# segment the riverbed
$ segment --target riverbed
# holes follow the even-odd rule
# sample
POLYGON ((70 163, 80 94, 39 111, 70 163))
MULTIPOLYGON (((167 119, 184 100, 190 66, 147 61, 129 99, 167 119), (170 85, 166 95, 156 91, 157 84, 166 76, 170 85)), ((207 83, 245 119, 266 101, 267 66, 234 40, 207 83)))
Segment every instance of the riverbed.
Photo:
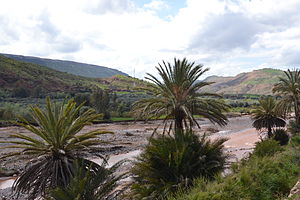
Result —
MULTIPOLYGON (((147 143, 147 139, 151 136, 155 129, 160 134, 163 130, 162 121, 151 121, 149 122, 131 122, 115 123, 99 124, 85 127, 81 132, 85 132, 97 129, 113 131, 114 134, 101 135, 99 139, 110 143, 99 146, 103 155, 111 156, 108 163, 110 166, 123 159, 129 159, 133 160, 142 150, 147 143)), ((259 134, 257 132, 252 126, 252 122, 249 116, 241 116, 239 117, 229 118, 229 122, 227 126, 223 127, 218 126, 211 123, 207 120, 199 120, 198 122, 201 127, 195 129, 196 133, 200 135, 205 133, 208 134, 211 139, 215 139, 221 137, 225 137, 229 139, 224 144, 227 153, 231 154, 230 161, 235 162, 247 156, 253 149, 256 142, 260 140, 259 134)), ((10 140, 10 134, 15 133, 23 133, 34 138, 34 135, 20 127, 5 127, 0 129, 0 140, 10 140)), ((7 194, 16 177, 8 177, 0 179, 0 197, 7 194)), ((13 169, 19 171, 23 169, 25 162, 22 160, 13 160, 13 162, 1 162, 1 166, 9 169, 13 169)), ((12 150, 7 149, 0 149, 0 156, 12 150)), ((92 156, 90 159, 97 162, 101 162, 102 161, 92 156)), ((4 147, 6 145, 1 143, 0 146, 4 147)))

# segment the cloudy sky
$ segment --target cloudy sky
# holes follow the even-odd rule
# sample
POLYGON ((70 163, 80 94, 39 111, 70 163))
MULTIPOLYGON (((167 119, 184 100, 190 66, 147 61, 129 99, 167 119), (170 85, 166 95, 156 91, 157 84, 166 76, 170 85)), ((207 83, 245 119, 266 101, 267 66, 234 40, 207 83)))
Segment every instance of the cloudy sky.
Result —
POLYGON ((147 72, 155 74, 155 65, 163 60, 171 62, 174 57, 181 58, 185 57, 192 61, 203 64, 211 70, 205 75, 234 75, 238 73, 266 67, 282 69, 293 68, 300 68, 300 0, 185 0, 41 0, 0 0, 0 53, 8 53, 77 61, 105 66, 118 69, 132 75, 135 69, 136 77, 143 78, 147 72))

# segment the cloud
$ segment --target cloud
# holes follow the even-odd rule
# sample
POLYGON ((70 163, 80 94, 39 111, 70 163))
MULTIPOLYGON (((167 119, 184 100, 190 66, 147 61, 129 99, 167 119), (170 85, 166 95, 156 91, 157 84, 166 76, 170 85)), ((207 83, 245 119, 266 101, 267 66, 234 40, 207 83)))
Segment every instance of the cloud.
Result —
POLYGON ((191 41, 191 48, 196 48, 211 51, 225 51, 232 50, 238 48, 245 49, 249 49, 251 45, 255 42, 256 36, 261 30, 260 25, 254 22, 242 13, 227 13, 222 15, 212 16, 208 17, 207 21, 191 41))
POLYGON ((85 11, 92 14, 99 15, 110 13, 122 14, 134 10, 134 4, 129 0, 89 0, 87 4, 85 6, 85 11))
POLYGON ((55 41, 54 48, 55 50, 61 53, 71 53, 79 51, 81 48, 81 43, 79 41, 71 39, 72 38, 62 37, 60 38, 59 38, 55 41))
POLYGON ((148 9, 157 10, 168 9, 169 7, 169 6, 165 1, 159 0, 153 0, 149 3, 144 5, 144 8, 148 9))
POLYGON ((16 30, 14 30, 14 28, 7 17, 3 16, 0 16, 0 22, 1 26, 0 31, 0 43, 1 45, 8 44, 19 39, 18 34, 16 30))
POLYGON ((56 26, 52 23, 50 19, 51 17, 48 11, 49 10, 44 10, 41 15, 37 18, 37 25, 36 27, 40 33, 44 33, 50 39, 52 39, 56 37, 60 34, 60 32, 56 26))
POLYGON ((211 68, 210 73, 231 75, 261 67, 296 65, 299 63, 299 49, 296 45, 300 43, 300 4, 299 0, 253 0, 249 1, 227 0, 212 0, 208 1, 188 0, 183 3, 179 0, 174 1, 156 0, 147 1, 133 0, 62 0, 29 0, 25 1, 11 0, 2 2, 0 9, 0 52, 44 57, 58 59, 69 58, 76 61, 108 66, 132 74, 134 68, 138 77, 143 78, 147 72, 155 74, 155 66, 163 60, 172 62, 174 57, 181 58, 186 57, 191 60, 211 68))
POLYGON ((283 48, 278 54, 275 58, 276 63, 279 63, 286 66, 291 66, 289 67, 294 68, 295 67, 300 68, 300 49, 299 47, 295 45, 296 46, 291 46, 288 48, 283 48))

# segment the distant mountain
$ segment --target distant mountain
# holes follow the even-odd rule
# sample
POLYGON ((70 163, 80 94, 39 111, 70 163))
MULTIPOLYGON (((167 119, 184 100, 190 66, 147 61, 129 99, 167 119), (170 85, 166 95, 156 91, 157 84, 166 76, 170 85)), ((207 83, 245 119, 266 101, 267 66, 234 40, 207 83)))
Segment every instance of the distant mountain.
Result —
POLYGON ((284 76, 284 72, 280 70, 268 68, 264 68, 266 69, 255 70, 251 72, 243 73, 237 75, 233 77, 211 76, 206 78, 204 81, 211 82, 216 82, 209 86, 207 86, 202 90, 207 91, 220 93, 227 94, 259 94, 263 95, 272 94, 272 89, 274 84, 278 82, 279 78, 284 76))
POLYGON ((1 54, 9 58, 20 61, 25 62, 36 64, 50 68, 58 71, 65 72, 69 73, 70 74, 94 78, 101 78, 110 77, 116 75, 122 75, 127 76, 129 75, 118 70, 106 67, 89 64, 75 62, 71 61, 57 60, 43 58, 27 56, 18 55, 6 54, 1 54))
POLYGON ((81 93, 90 92, 99 88, 117 92, 120 91, 130 92, 139 91, 141 87, 147 87, 148 82, 127 76, 117 75, 107 78, 91 78, 74 75, 58 71, 45 67, 39 65, 26 62, 22 62, 0 55, 0 96, 10 96, 15 89, 23 88, 32 93, 39 91, 47 95, 50 93, 81 93))

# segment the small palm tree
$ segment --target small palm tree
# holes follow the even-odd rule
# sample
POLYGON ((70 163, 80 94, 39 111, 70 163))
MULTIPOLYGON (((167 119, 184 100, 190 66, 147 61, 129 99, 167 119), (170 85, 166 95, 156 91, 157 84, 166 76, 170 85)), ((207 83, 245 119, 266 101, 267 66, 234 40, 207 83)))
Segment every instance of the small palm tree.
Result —
POLYGON ((259 106, 255 107, 257 108, 252 111, 253 116, 252 118, 254 121, 252 125, 258 130, 260 130, 266 128, 268 131, 268 137, 271 138, 272 136, 272 128, 275 127, 284 127, 286 124, 285 119, 281 118, 277 111, 276 102, 273 97, 267 97, 265 98, 261 98, 259 101, 259 106))
POLYGON ((194 178, 203 177, 207 179, 213 179, 215 175, 223 171, 226 160, 228 157, 224 152, 224 143, 227 139, 219 139, 211 141, 205 136, 199 137, 189 130, 183 132, 181 131, 173 135, 158 135, 156 139, 153 137, 149 139, 149 143, 138 157, 132 170, 134 182, 132 186, 132 193, 133 199, 163 199, 180 189, 185 189, 192 186, 194 178))
POLYGON ((199 126, 193 115, 197 114, 207 118, 214 123, 221 125, 227 125, 227 117, 221 113, 229 108, 222 102, 215 98, 220 96, 213 93, 202 93, 198 91, 203 87, 213 83, 207 82, 203 82, 197 81, 202 74, 209 70, 207 68, 204 70, 202 65, 195 65, 195 63, 190 63, 185 59, 181 60, 174 58, 174 65, 164 62, 157 67, 159 75, 162 80, 160 80, 153 75, 147 73, 146 79, 153 83, 147 90, 154 95, 154 97, 141 100, 135 103, 134 107, 135 113, 137 113, 139 117, 147 118, 147 119, 160 117, 164 116, 165 120, 172 118, 175 122, 175 130, 177 129, 181 130, 185 127, 191 127, 195 124, 199 126), (205 97, 215 97, 209 99, 205 97))
POLYGON ((116 175, 116 172, 119 168, 125 161, 121 161, 115 164, 111 167, 107 169, 107 162, 103 161, 101 166, 95 167, 91 166, 88 171, 82 168, 82 164, 78 162, 75 163, 74 175, 71 179, 70 184, 66 187, 59 187, 51 191, 49 200, 109 200, 115 198, 121 194, 126 187, 121 188, 117 189, 118 183, 121 179, 125 178, 126 174, 127 173, 116 175))
POLYGON ((24 193, 29 193, 29 198, 33 199, 38 196, 45 194, 46 190, 59 186, 66 187, 68 184, 73 173, 74 160, 81 159, 85 169, 93 164, 97 168, 97 164, 83 158, 86 154, 102 141, 97 139, 97 135, 111 133, 106 131, 95 130, 85 133, 79 133, 85 126, 91 124, 91 122, 100 117, 93 110, 89 109, 80 114, 83 103, 77 107, 75 101, 71 100, 65 105, 63 104, 58 106, 52 104, 48 97, 46 100, 46 107, 44 111, 37 107, 31 107, 32 118, 38 126, 34 126, 22 118, 17 124, 31 132, 35 136, 33 137, 20 133, 14 134, 10 136, 18 140, 6 141, 2 141, 2 143, 11 143, 5 148, 16 148, 21 150, 7 155, 5 157, 15 156, 32 158, 20 176, 15 182, 13 188, 17 194, 24 193))
POLYGON ((300 124, 300 70, 296 69, 298 70, 291 71, 289 70, 284 72, 286 76, 285 78, 280 78, 279 82, 278 83, 274 85, 273 92, 278 94, 283 97, 282 98, 279 103, 279 105, 280 109, 284 111, 286 113, 290 112, 292 109, 295 113, 295 116, 296 124, 300 124))

